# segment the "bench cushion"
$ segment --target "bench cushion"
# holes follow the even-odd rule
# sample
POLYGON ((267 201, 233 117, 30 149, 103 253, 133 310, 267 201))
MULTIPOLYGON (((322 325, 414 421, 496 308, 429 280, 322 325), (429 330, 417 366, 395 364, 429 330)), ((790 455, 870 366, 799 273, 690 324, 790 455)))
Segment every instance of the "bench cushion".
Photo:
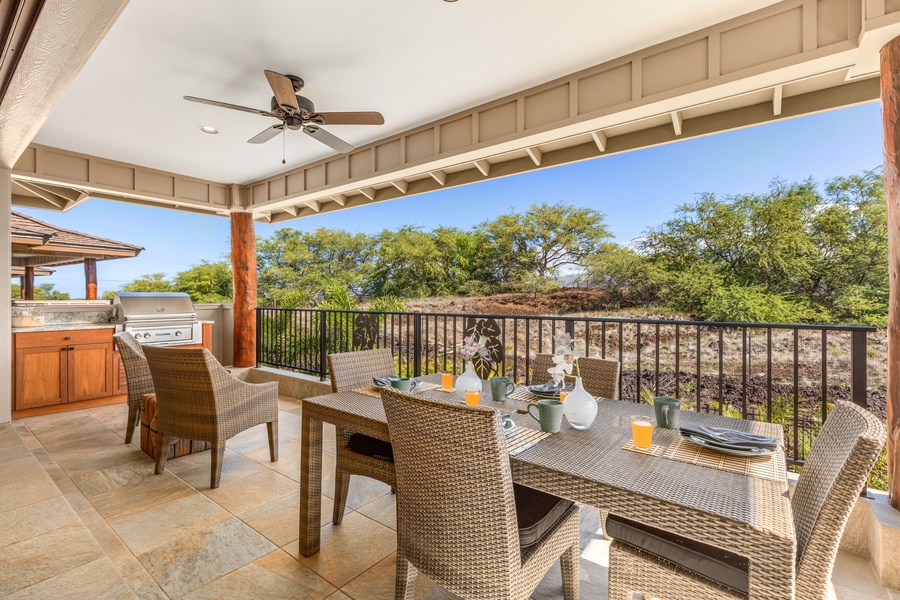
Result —
POLYGON ((648 526, 610 513, 604 526, 607 535, 719 584, 745 594, 748 594, 748 559, 716 547, 679 536, 670 532, 648 526))
POLYGON ((527 547, 539 541, 547 531, 551 529, 574 503, 547 493, 513 483, 520 542, 520 547, 527 547))

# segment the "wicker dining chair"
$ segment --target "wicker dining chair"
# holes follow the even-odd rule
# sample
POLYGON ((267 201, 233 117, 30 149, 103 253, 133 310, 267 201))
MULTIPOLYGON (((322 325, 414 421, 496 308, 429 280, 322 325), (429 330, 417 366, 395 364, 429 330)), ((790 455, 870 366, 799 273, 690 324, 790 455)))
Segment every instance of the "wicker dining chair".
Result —
MULTIPOLYGON (((791 504, 797 547, 795 562, 795 597, 799 600, 820 600, 826 598, 833 565, 846 522, 885 440, 885 428, 877 418, 865 409, 848 402, 837 401, 816 439, 798 480, 791 504)), ((712 573, 698 574, 698 561, 686 558, 683 546, 666 545, 666 534, 658 530, 649 533, 656 536, 655 553, 617 539, 610 546, 609 600, 630 600, 634 591, 665 600, 705 598, 747 598, 746 560, 732 554, 723 561, 715 555, 724 552, 692 542, 693 550, 712 567, 712 573), (721 575, 730 572, 727 583, 721 575)), ((608 521, 610 535, 625 537, 643 547, 641 532, 650 528, 610 515, 608 521)))
POLYGON ((579 533, 580 509, 577 504, 522 486, 514 486, 499 411, 489 407, 469 407, 457 403, 424 398, 385 388, 381 392, 395 456, 397 487, 397 547, 395 600, 411 600, 419 570, 450 592, 469 600, 526 600, 558 558, 561 564, 564 599, 577 600, 579 593, 579 533), (528 514, 537 505, 546 506, 539 520, 528 514))
POLYGON ((143 348, 153 381, 157 400, 158 429, 156 467, 155 474, 161 474, 165 468, 167 453, 161 449, 168 448, 171 436, 194 440, 211 442, 212 446, 210 487, 217 488, 220 483, 226 440, 245 430, 262 423, 267 423, 270 458, 272 462, 278 461, 278 386, 276 382, 252 384, 241 381, 229 373, 206 348, 151 347, 147 346, 143 348))
POLYGON ((126 427, 125 444, 131 444, 135 428, 139 426, 141 414, 141 400, 144 395, 154 393, 153 383, 148 365, 141 346, 130 332, 120 332, 113 336, 117 348, 126 373, 128 414, 126 427))
MULTIPOLYGON (((342 521, 345 510, 351 475, 359 475, 369 477, 395 487, 395 478, 392 452, 390 443, 338 426, 336 434, 336 456, 333 523, 338 526, 342 521)), ((327 356, 332 392, 339 392, 370 386, 374 377, 396 374, 393 356, 390 349, 375 349, 334 354, 327 356)), ((372 402, 379 401, 373 397, 372 402)))
MULTIPOLYGON (((620 363, 616 361, 596 358, 583 357, 578 359, 578 367, 584 389, 592 396, 609 399, 619 399, 619 379, 620 363)), ((554 366, 551 354, 536 354, 533 365, 533 374, 531 384, 541 384, 547 382, 549 378, 548 369, 554 366)))

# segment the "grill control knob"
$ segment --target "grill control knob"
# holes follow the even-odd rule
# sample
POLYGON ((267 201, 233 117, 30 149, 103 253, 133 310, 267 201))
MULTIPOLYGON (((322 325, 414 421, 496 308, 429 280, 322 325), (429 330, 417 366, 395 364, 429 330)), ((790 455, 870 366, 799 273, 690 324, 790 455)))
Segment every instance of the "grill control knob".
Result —
POLYGON ((146 339, 151 337, 151 334, 149 333, 144 333, 142 337, 146 339))
POLYGON ((181 336, 184 334, 180 331, 176 331, 175 334, 176 337, 181 336))

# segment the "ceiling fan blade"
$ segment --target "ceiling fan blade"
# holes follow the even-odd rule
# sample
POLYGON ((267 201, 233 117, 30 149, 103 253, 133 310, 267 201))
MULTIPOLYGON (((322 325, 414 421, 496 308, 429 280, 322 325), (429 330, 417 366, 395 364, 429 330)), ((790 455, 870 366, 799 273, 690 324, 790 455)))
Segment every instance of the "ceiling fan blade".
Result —
POLYGON ((267 111, 237 105, 213 100, 190 96, 184 96, 183 98, 188 101, 220 107, 235 110, 266 116, 278 118, 277 116, 267 111))
POLYGON ((300 110, 296 98, 291 80, 286 76, 273 71, 264 70, 266 77, 272 89, 274 95, 279 105, 286 110, 291 110, 297 114, 300 110))
POLYGON ((280 125, 275 125, 264 130, 255 136, 248 140, 248 143, 257 144, 261 144, 266 142, 275 137, 283 131, 284 131, 284 124, 278 124, 280 125))
POLYGON ((319 112, 310 116, 311 119, 326 125, 380 125, 384 124, 384 117, 378 112, 319 112), (320 121, 317 117, 324 119, 320 121))
POLYGON ((352 151, 355 147, 335 136, 321 127, 314 125, 307 125, 302 128, 303 132, 317 140, 329 146, 333 149, 341 153, 346 153, 352 151))

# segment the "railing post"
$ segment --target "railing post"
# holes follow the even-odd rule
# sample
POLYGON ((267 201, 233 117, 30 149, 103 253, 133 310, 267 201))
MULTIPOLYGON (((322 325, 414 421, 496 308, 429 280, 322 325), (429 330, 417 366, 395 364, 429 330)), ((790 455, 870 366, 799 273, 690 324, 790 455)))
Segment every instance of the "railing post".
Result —
POLYGON ((263 333, 262 328, 262 309, 256 307, 255 311, 256 315, 256 353, 255 366, 258 368, 261 362, 262 350, 262 337, 263 333))
POLYGON ((867 408, 867 333, 864 331, 853 331, 851 335, 851 398, 854 403, 864 408, 867 408))
POLYGON ((414 316, 413 343, 413 350, 414 354, 413 361, 413 376, 416 377, 421 376, 421 359, 423 343, 422 342, 422 313, 415 313, 414 316))
POLYGON ((319 310, 319 326, 320 346, 319 350, 320 356, 320 363, 319 367, 320 373, 320 381, 325 381, 327 373, 326 340, 326 312, 323 310, 319 310))

